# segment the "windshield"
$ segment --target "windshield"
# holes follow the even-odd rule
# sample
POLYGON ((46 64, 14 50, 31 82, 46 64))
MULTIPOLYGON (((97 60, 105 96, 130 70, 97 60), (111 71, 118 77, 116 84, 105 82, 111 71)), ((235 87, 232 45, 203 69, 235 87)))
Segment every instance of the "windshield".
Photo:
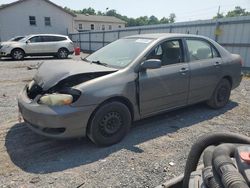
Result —
POLYGON ((19 41, 25 37, 21 36, 17 36, 19 37, 14 37, 8 40, 9 41, 19 41))
POLYGON ((26 42, 26 40, 31 36, 26 36, 20 40, 18 41, 21 42, 26 42))
POLYGON ((150 39, 134 38, 130 38, 128 39, 121 39, 114 42, 104 47, 87 57, 86 60, 90 62, 97 62, 103 64, 107 66, 119 68, 123 68, 130 64, 139 54, 143 52, 143 50, 154 40, 150 39))

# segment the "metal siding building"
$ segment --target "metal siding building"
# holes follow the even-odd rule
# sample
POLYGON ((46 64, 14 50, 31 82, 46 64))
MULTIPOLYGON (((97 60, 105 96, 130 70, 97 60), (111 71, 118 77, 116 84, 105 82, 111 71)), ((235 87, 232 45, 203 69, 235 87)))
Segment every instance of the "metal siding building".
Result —
POLYGON ((240 54, 243 59, 244 63, 244 67, 250 68, 250 16, 244 16, 240 17, 224 18, 216 20, 204 20, 200 21, 184 22, 170 24, 156 25, 151 26, 131 27, 113 31, 97 32, 93 32, 71 33, 70 36, 74 42, 80 46, 82 50, 94 51, 104 46, 113 41, 123 37, 137 34, 154 33, 182 33, 197 34, 206 36, 216 41, 222 45, 232 53, 240 54))
POLYGON ((15 36, 42 33, 63 34, 67 35, 69 32, 73 32, 74 26, 73 27, 74 19, 73 21, 75 15, 71 13, 66 11, 62 8, 48 0, 20 0, 13 3, 8 4, 0 7, 0 41, 3 41, 15 36), (36 24, 31 26, 30 21, 30 16, 35 16, 35 20, 36 24), (50 25, 45 25, 45 17, 50 17, 50 25))

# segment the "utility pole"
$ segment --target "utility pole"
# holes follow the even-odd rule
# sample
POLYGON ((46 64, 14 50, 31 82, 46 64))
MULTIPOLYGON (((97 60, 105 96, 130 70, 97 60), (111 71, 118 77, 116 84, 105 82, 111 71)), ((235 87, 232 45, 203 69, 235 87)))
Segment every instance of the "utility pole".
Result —
POLYGON ((220 12, 220 7, 219 5, 218 9, 216 21, 215 26, 216 27, 215 30, 215 40, 217 43, 218 39, 218 38, 220 34, 220 23, 218 21, 219 17, 218 19, 220 12))
POLYGON ((217 18, 220 13, 220 5, 218 8, 217 16, 217 18))

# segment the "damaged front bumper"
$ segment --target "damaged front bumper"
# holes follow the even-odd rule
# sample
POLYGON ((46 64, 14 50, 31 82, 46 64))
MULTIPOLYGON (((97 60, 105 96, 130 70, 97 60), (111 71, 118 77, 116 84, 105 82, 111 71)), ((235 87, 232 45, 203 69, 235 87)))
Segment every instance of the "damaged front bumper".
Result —
POLYGON ((86 136, 86 132, 88 121, 90 117, 96 106, 73 107, 69 105, 61 106, 53 106, 41 105, 34 101, 29 99, 26 92, 28 87, 25 87, 23 91, 19 94, 18 99, 18 106, 24 120, 29 127, 35 132, 42 135, 55 138, 69 138, 82 137, 86 136))

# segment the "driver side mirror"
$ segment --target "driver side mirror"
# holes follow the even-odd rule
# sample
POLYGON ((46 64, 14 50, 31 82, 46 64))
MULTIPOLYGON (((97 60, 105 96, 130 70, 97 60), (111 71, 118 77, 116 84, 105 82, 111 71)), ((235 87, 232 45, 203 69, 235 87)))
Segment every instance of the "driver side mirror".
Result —
POLYGON ((160 68, 162 64, 161 60, 157 59, 151 59, 144 61, 141 65, 141 67, 140 65, 141 70, 152 69, 156 69, 160 68))
POLYGON ((26 44, 29 44, 30 42, 30 40, 28 40, 27 39, 26 44))

